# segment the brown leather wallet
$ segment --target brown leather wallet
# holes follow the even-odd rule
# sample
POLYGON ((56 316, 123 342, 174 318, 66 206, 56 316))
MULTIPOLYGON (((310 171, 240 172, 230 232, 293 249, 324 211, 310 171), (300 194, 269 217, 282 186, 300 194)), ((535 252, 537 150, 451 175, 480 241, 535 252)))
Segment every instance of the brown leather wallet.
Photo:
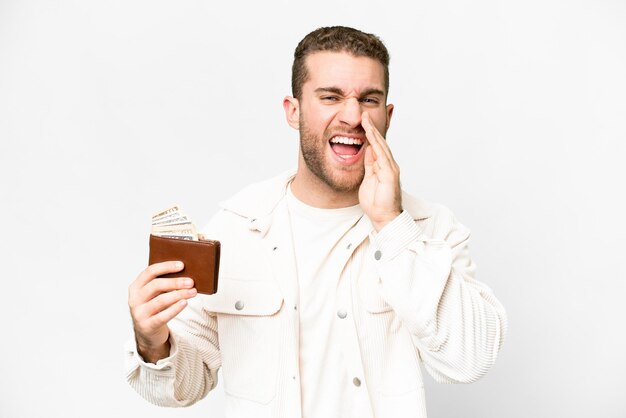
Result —
POLYGON ((149 243, 150 247, 149 258, 149 264, 152 264, 165 261, 182 261, 184 264, 184 269, 179 272, 166 274, 158 277, 191 277, 194 281, 195 287, 199 293, 208 294, 213 294, 217 292, 220 252, 220 241, 204 240, 195 241, 172 238, 159 237, 151 234, 149 243))

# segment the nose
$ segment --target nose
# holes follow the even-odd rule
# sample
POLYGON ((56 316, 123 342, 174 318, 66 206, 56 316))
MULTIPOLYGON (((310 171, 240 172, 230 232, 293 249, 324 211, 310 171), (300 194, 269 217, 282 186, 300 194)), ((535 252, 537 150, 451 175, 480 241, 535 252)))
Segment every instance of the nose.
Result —
POLYGON ((355 98, 350 98, 344 101, 338 114, 339 122, 343 125, 347 125, 353 128, 358 127, 361 123, 361 106, 359 101, 355 98))

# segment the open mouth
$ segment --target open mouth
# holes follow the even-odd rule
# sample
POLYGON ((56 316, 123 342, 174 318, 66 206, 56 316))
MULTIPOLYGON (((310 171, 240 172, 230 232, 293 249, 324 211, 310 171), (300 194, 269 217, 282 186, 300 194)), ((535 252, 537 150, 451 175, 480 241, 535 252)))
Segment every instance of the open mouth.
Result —
POLYGON ((363 146, 364 141, 362 139, 338 135, 331 138, 329 142, 331 148, 336 155, 341 158, 345 160, 351 159, 357 155, 363 146))

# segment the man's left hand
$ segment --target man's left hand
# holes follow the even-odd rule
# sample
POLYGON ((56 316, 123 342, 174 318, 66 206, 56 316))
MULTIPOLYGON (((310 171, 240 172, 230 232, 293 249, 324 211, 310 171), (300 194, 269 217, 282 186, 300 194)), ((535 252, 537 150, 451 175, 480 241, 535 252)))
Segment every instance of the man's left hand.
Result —
POLYGON ((359 204, 370 219, 376 231, 380 231, 386 224, 398 216, 402 211, 401 201, 400 174, 399 166, 395 161, 385 139, 371 121, 366 111, 362 113, 362 125, 365 131, 368 142, 366 146, 364 159, 365 173, 363 181, 359 189, 359 204))

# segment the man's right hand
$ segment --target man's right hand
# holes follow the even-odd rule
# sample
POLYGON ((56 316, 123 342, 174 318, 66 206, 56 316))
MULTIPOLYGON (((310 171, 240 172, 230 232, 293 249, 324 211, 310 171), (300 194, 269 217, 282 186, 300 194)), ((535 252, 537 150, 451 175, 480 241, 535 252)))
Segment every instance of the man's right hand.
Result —
POLYGON ((193 281, 189 278, 157 278, 161 275, 181 271, 184 267, 182 262, 173 261, 152 264, 139 274, 129 287, 129 295, 128 300, 136 338, 138 352, 146 362, 155 363, 159 360, 168 357, 170 351, 168 322, 184 309, 187 304, 187 299, 194 297, 197 293, 193 281))

